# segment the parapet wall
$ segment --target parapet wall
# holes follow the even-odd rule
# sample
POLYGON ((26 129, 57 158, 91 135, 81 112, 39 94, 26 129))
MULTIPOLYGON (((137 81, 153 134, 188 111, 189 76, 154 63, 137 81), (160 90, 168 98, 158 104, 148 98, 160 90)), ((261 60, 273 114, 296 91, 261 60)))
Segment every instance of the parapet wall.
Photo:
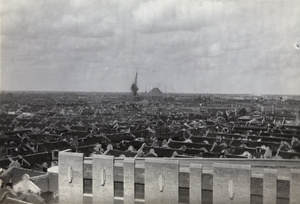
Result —
POLYGON ((246 161, 231 159, 179 159, 157 158, 133 159, 135 158, 114 158, 113 156, 101 155, 95 155, 90 158, 85 158, 82 153, 59 152, 59 203, 135 203, 219 203, 289 203, 294 204, 299 203, 300 197, 300 162, 283 160, 252 160, 246 161), (263 170, 257 174, 257 169, 263 170), (289 171, 283 175, 279 173, 289 171))

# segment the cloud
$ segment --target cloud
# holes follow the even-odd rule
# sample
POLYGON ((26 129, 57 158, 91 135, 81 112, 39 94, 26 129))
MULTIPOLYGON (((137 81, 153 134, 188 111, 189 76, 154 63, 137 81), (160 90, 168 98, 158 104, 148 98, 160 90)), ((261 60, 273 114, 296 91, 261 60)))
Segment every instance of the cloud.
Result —
POLYGON ((214 19, 206 18, 207 16, 215 18, 220 12, 223 8, 223 3, 216 1, 196 1, 198 0, 184 1, 177 0, 169 1, 164 1, 154 0, 142 3, 137 9, 133 11, 133 15, 134 21, 139 27, 139 31, 146 32, 168 32, 176 30, 180 30, 193 31, 200 29, 204 26, 212 25, 214 19))
POLYGON ((1 56, 2 88, 8 90, 18 90, 22 89, 35 90, 112 91, 129 91, 131 83, 136 71, 139 70, 139 82, 142 87, 157 86, 163 90, 165 86, 173 92, 262 93, 299 93, 300 74, 298 68, 300 63, 299 50, 295 45, 299 40, 300 29, 297 24, 300 17, 297 0, 275 0, 271 2, 257 0, 240 3, 234 0, 223 1, 195 0, 184 1, 178 0, 161 1, 157 0, 144 1, 132 0, 121 1, 117 0, 65 0, 67 1, 55 0, 34 1, 11 0, 2 2, 1 13, 2 22, 1 39, 1 56))

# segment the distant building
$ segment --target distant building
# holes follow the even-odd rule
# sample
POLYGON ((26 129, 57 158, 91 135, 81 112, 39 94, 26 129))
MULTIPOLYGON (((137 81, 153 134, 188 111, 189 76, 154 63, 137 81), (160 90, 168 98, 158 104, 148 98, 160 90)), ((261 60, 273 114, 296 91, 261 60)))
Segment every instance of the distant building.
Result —
POLYGON ((160 96, 164 93, 158 88, 152 88, 150 92, 148 93, 152 96, 160 96))

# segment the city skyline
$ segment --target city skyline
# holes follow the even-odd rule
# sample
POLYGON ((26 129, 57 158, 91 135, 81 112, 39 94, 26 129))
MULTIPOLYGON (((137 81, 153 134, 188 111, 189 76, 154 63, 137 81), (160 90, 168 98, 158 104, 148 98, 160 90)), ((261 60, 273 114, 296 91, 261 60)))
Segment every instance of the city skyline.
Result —
POLYGON ((138 81, 139 92, 143 92, 151 87, 158 87, 163 91, 174 93, 280 94, 300 95, 300 61, 299 38, 300 28, 297 24, 300 17, 299 0, 286 1, 282 0, 237 2, 233 0, 224 2, 220 1, 197 0, 183 1, 176 0, 168 1, 153 0, 149 1, 128 0, 124 1, 93 0, 55 1, 12 0, 1 2, 1 90, 32 91, 129 92, 136 72, 139 72, 138 81))

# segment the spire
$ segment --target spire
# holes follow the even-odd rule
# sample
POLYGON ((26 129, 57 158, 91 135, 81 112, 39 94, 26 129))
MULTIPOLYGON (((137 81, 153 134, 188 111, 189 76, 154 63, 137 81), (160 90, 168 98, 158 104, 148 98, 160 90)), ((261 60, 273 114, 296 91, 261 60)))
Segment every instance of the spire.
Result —
POLYGON ((137 80, 138 72, 136 72, 135 81, 136 87, 137 85, 137 80))

